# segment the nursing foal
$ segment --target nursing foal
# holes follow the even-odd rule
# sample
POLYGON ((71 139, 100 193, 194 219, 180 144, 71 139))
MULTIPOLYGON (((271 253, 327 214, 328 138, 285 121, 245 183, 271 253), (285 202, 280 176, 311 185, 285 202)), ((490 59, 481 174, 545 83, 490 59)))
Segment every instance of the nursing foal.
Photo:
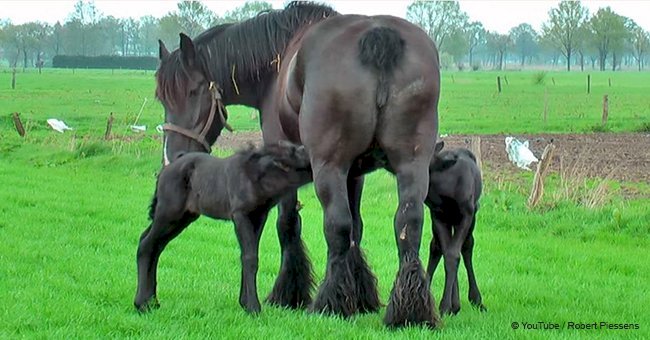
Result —
POLYGON ((167 244, 202 214, 215 219, 233 220, 241 251, 242 273, 239 303, 248 313, 257 313, 261 309, 256 287, 256 276, 258 268, 258 249, 261 233, 269 211, 283 194, 296 189, 312 180, 309 157, 303 146, 296 146, 287 141, 257 149, 244 150, 224 159, 216 158, 206 153, 195 152, 184 154, 162 170, 158 177, 157 185, 150 209, 151 225, 142 233, 137 253, 138 285, 134 306, 142 312, 159 306, 156 296, 156 273, 159 256, 167 244))
POLYGON ((457 313, 460 309, 457 275, 461 253, 467 271, 469 287, 469 299, 471 303, 482 311, 486 310, 477 284, 473 268, 472 257, 474 242, 473 234, 482 188, 481 172, 471 151, 463 148, 441 151, 445 142, 439 142, 435 147, 436 152, 430 166, 430 176, 429 191, 424 203, 430 208, 434 238, 430 245, 430 256, 427 272, 431 283, 433 274, 440 260, 444 255, 445 281, 444 291, 440 303, 440 314, 457 313))

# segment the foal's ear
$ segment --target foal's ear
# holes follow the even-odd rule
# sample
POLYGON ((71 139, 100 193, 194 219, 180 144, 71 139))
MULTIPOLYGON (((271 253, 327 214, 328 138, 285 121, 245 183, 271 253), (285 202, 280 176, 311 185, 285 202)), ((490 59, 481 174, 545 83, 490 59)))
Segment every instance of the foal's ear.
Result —
POLYGON ((185 66, 192 67, 195 65, 195 57, 196 55, 194 45, 191 38, 183 33, 180 33, 180 47, 182 59, 185 65, 185 66))
POLYGON ((159 59, 162 60, 167 59, 165 58, 169 57, 170 53, 166 47, 163 41, 159 39, 158 41, 159 43, 159 59))
POLYGON ((433 152, 437 153, 441 151, 443 149, 444 145, 444 141, 442 141, 438 142, 435 146, 435 151, 433 152))

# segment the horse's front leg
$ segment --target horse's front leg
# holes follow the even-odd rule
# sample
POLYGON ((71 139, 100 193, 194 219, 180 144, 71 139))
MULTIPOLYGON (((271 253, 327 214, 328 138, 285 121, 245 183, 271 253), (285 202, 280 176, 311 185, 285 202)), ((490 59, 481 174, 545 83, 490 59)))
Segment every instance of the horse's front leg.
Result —
POLYGON ((186 214, 176 221, 167 213, 158 209, 155 217, 150 226, 141 234, 137 254, 137 260, 138 282, 136 295, 134 301, 134 305, 139 312, 146 312, 160 306, 156 296, 157 276, 157 269, 159 257, 169 242, 177 236, 190 224, 198 217, 196 215, 186 214))
POLYGON ((304 244, 301 238, 301 218, 298 211, 297 191, 292 191, 283 197, 278 204, 278 209, 277 231, 281 248, 281 264, 279 273, 272 290, 267 300, 270 304, 292 308, 299 308, 307 306, 311 301, 311 292, 314 286, 314 282, 311 264, 304 244))
POLYGON ((267 208, 261 208, 256 211, 247 214, 240 212, 233 213, 233 221, 235 225, 236 234, 239 242, 241 253, 241 263, 242 267, 239 303, 247 312, 255 314, 260 312, 261 308, 257 292, 256 278, 258 270, 258 255, 260 238, 266 218, 267 208))
MULTIPOLYGON (((358 300, 359 313, 374 312, 378 311, 381 305, 377 289, 377 279, 372 273, 365 260, 359 262, 354 273, 356 290, 356 295, 358 300)), ((360 211, 364 180, 363 176, 354 177, 348 176, 347 186, 350 211, 352 218, 352 238, 362 257, 364 257, 360 247, 363 234, 363 223, 360 211)))

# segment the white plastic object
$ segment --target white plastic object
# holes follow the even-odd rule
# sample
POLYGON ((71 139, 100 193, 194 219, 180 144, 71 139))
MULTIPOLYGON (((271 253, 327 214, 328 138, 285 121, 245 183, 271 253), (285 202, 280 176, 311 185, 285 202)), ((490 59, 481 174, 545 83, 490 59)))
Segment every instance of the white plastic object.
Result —
POLYGON ((50 127, 56 131, 62 133, 66 130, 72 130, 72 128, 68 126, 62 121, 57 119, 51 118, 46 120, 48 121, 47 122, 50 127))
POLYGON ((529 141, 521 141, 513 137, 509 136, 505 138, 506 150, 509 160, 514 163, 518 167, 530 171, 529 165, 534 162, 538 162, 539 161, 532 152, 529 148, 529 141))

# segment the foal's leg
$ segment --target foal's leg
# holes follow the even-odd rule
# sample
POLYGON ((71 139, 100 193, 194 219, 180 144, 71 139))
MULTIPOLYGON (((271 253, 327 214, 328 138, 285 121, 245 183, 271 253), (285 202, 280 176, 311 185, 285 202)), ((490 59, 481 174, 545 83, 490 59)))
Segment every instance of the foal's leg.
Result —
POLYGON ((263 207, 249 214, 245 214, 240 212, 233 214, 233 220, 241 251, 242 273, 241 280, 239 301, 241 306, 249 313, 259 313, 261 308, 257 293, 256 278, 258 267, 258 254, 260 237, 262 232, 268 209, 267 207, 263 207))
POLYGON ((423 270, 419 257, 419 250, 421 241, 423 220, 423 204, 427 191, 429 180, 428 168, 433 150, 433 145, 418 145, 425 150, 418 153, 412 148, 406 147, 396 150, 386 151, 388 157, 392 167, 396 170, 399 196, 399 203, 394 222, 395 235, 399 251, 400 268, 392 290, 384 321, 388 326, 395 327, 406 326, 410 324, 421 324, 436 328, 439 322, 429 287, 429 282, 423 270))
POLYGON ((157 274, 157 266, 160 255, 168 243, 177 236, 190 224, 198 218, 199 216, 185 213, 181 218, 176 220, 167 213, 163 212, 159 209, 151 225, 142 233, 137 253, 138 281, 138 286, 134 304, 137 309, 142 312, 146 312, 150 309, 160 307, 156 296, 157 274))
POLYGON ((474 243, 473 232, 474 227, 475 223, 475 215, 472 219, 472 225, 466 240, 463 245, 461 250, 464 263, 467 273, 468 277, 469 291, 468 297, 473 306, 477 307, 481 311, 487 311, 487 309, 482 303, 482 299, 481 294, 477 285, 475 276, 473 268, 473 264, 472 260, 474 243))
POLYGON ((378 311, 381 305, 377 289, 377 279, 372 273, 361 250, 360 245, 363 233, 363 223, 360 211, 362 191, 364 182, 363 176, 355 177, 348 176, 347 186, 350 209, 352 217, 352 237, 354 244, 359 250, 362 261, 358 262, 353 265, 355 269, 353 274, 355 279, 356 295, 358 298, 359 313, 374 312, 378 311))
POLYGON ((311 301, 311 292, 314 286, 313 274, 311 264, 304 244, 301 238, 301 218, 298 212, 297 203, 297 191, 293 191, 284 196, 280 201, 278 205, 277 231, 281 248, 281 267, 273 288, 266 300, 271 304, 283 307, 296 308, 307 306, 311 301))
POLYGON ((444 314, 454 314, 458 312, 459 307, 459 301, 454 302, 453 290, 457 280, 459 263, 460 261, 461 249, 466 239, 471 227, 472 215, 468 213, 467 207, 460 206, 462 217, 459 224, 456 227, 450 243, 446 244, 441 242, 445 261, 445 270, 446 276, 444 293, 440 305, 440 312, 444 314))
POLYGON ((436 222, 435 216, 431 210, 432 234, 432 239, 430 243, 430 247, 429 260, 427 268, 427 273, 429 281, 429 285, 431 285, 433 281, 433 275, 441 259, 442 255, 442 250, 440 244, 440 235, 437 234, 436 222))

